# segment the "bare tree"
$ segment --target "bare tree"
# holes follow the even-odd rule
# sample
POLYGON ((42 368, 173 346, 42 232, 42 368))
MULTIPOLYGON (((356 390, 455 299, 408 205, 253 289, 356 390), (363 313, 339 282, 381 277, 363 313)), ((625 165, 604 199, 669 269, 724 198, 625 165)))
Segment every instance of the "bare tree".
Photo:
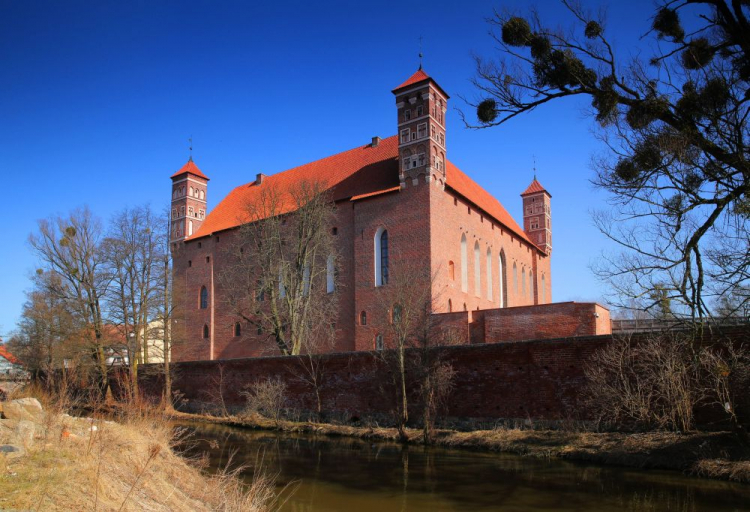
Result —
POLYGON ((103 300, 107 293, 110 282, 110 276, 105 270, 104 259, 100 247, 102 233, 101 224, 87 208, 72 211, 67 217, 58 217, 38 221, 38 232, 30 236, 29 242, 43 263, 45 272, 54 272, 60 279, 46 281, 47 291, 60 300, 81 319, 85 327, 81 334, 91 360, 97 371, 97 386, 102 397, 106 395, 108 387, 108 375, 103 335, 104 327, 103 300))
POLYGON ((158 277, 162 266, 164 245, 161 240, 159 218, 153 214, 148 206, 122 210, 113 217, 110 224, 109 235, 104 241, 103 248, 109 273, 112 277, 112 281, 107 299, 108 307, 113 324, 121 327, 124 337, 124 342, 128 348, 128 359, 133 396, 138 397, 138 369, 140 364, 149 362, 149 345, 150 323, 158 316, 160 287, 158 277))
POLYGON ((638 57, 626 60, 617 55, 608 37, 603 15, 588 12, 573 0, 562 0, 571 17, 570 30, 551 29, 544 25, 536 11, 525 17, 497 12, 490 21, 492 37, 499 46, 500 60, 477 59, 477 70, 474 82, 480 97, 468 103, 476 109, 478 124, 465 121, 476 129, 500 125, 550 102, 576 96, 589 99, 609 154, 595 162, 597 173, 595 184, 612 193, 613 213, 599 213, 594 218, 600 230, 623 248, 623 253, 607 257, 594 270, 613 285, 615 299, 648 298, 657 287, 667 293, 654 296, 649 306, 658 307, 663 298, 671 299, 674 313, 689 313, 690 319, 699 321, 709 313, 709 302, 747 284, 750 255, 748 232, 750 172, 748 156, 750 101, 750 23, 747 2, 713 0, 665 1, 656 10, 649 26, 643 27, 654 40, 652 50, 638 48, 638 57))
POLYGON ((279 190, 271 183, 263 185, 255 200, 246 206, 246 218, 250 221, 238 229, 225 254, 227 265, 218 278, 226 295, 226 304, 234 314, 268 336, 282 355, 300 355, 305 348, 312 349, 315 344, 309 339, 322 331, 321 327, 336 322, 336 303, 331 288, 336 259, 331 230, 335 206, 329 201, 323 184, 303 182, 287 190, 279 190))

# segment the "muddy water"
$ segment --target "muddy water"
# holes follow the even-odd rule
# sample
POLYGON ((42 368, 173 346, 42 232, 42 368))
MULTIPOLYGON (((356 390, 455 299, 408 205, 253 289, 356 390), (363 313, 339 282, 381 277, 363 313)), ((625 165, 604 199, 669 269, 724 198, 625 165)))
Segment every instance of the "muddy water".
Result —
POLYGON ((277 476, 277 486, 282 490, 283 512, 319 511, 376 512, 393 511, 576 511, 580 512, 635 511, 750 511, 750 486, 685 477, 675 472, 606 467, 552 460, 548 461, 518 456, 436 448, 406 447, 397 444, 307 435, 293 435, 204 424, 184 424, 193 431, 189 451, 193 455, 207 451, 213 469, 224 467, 231 456, 234 464, 247 465, 246 476, 251 479, 254 470, 261 466, 277 476))

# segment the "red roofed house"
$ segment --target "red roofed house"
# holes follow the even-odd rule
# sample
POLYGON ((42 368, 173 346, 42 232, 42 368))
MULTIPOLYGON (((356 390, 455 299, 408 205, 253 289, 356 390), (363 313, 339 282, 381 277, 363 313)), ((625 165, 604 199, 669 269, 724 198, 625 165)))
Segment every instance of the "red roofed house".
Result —
POLYGON ((336 351, 374 350, 381 339, 371 319, 378 314, 375 289, 387 283, 388 267, 398 265, 400 258, 423 263, 437 277, 433 284, 436 313, 451 313, 467 325, 473 341, 495 341, 594 333, 608 330, 608 312, 599 305, 567 303, 545 307, 552 301, 550 195, 536 179, 522 194, 524 225, 522 229, 500 203, 447 159, 446 117, 449 95, 421 69, 393 91, 396 102, 398 134, 383 140, 375 136, 369 144, 270 176, 258 174, 255 180, 234 189, 209 213, 206 204, 208 178, 191 159, 172 178, 172 243, 175 282, 183 295, 173 329, 186 341, 173 349, 174 360, 220 359, 261 355, 268 348, 247 328, 237 337, 233 328, 238 319, 224 311, 217 276, 222 264, 219 248, 242 222, 247 206, 264 186, 287 187, 304 180, 325 182, 336 204, 336 233, 339 256, 337 273, 340 283, 336 351), (205 309, 198 306, 202 288, 206 288, 205 309), (475 337, 473 322, 484 326, 481 335, 475 337), (581 315, 598 320, 581 321, 581 315))

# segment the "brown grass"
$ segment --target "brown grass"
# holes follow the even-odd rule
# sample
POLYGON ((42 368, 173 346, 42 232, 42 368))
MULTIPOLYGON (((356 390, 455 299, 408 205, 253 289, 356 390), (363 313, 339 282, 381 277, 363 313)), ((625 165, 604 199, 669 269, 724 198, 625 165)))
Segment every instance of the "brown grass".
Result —
MULTIPOLYGON (((129 408, 117 423, 100 419, 75 418, 56 412, 52 406, 43 425, 39 425, 35 442, 25 457, 12 460, 0 475, 0 509, 45 510, 161 511, 182 510, 264 511, 272 508, 274 500, 274 481, 267 476, 258 474, 250 486, 243 484, 239 477, 240 468, 208 476, 201 471, 200 461, 189 461, 176 454, 172 448, 177 440, 174 430, 163 415, 149 413, 147 408, 129 408)), ((49 407, 53 405, 49 397, 42 397, 49 407)))

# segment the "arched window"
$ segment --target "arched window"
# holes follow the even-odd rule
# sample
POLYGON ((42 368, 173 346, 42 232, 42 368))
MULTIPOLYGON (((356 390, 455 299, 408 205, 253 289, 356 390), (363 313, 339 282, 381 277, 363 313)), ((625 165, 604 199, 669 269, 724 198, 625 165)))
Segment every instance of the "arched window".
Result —
POLYGON ((208 339, 210 334, 209 326, 206 324, 204 324, 203 329, 203 337, 204 339, 208 339))
POLYGON ((486 269, 487 291, 487 299, 492 301, 493 293, 492 270, 492 260, 491 249, 488 247, 486 255, 486 269))
POLYGON ((462 233, 461 242, 461 288, 463 292, 467 292, 468 288, 468 265, 467 244, 466 235, 462 233))
POLYGON ((189 222, 188 236, 192 236, 193 232, 193 222, 191 219, 189 222))
POLYGON ((375 350, 380 351, 384 350, 384 342, 382 334, 377 334, 375 338, 375 350))
POLYGON ((546 303, 546 281, 545 276, 546 275, 542 274, 541 281, 541 303, 546 303))
POLYGON ((528 277, 529 280, 528 285, 529 297, 533 305, 534 299, 534 287, 533 274, 531 270, 529 270, 528 277))
POLYGON ((360 314, 360 325, 365 326, 367 325, 367 316, 366 311, 362 311, 360 314))
POLYGON ((448 271, 450 280, 455 280, 455 272, 454 263, 453 261, 449 261, 448 264, 448 271))
POLYGON ((506 306, 506 299, 507 295, 506 284, 506 265, 504 252, 501 250, 499 257, 499 307, 502 308, 506 306))
POLYGON ((326 274, 326 289, 327 293, 333 293, 335 289, 335 262, 333 254, 332 254, 327 257, 326 274))
POLYGON ((525 299, 526 293, 526 275, 524 267, 522 265, 520 273, 521 283, 521 294, 525 299))
POLYGON ((517 267, 516 263, 514 261, 513 268, 513 280, 515 295, 517 296, 519 292, 518 274, 517 267))
POLYGON ((236 322, 234 325, 234 329, 233 329, 235 338, 236 337, 240 337, 241 335, 241 326, 240 322, 236 322))
POLYGON ((205 191, 201 190, 200 193, 200 199, 205 199, 205 191))
POLYGON ((480 250, 479 243, 475 241, 474 252, 474 269, 475 277, 474 281, 475 290, 475 294, 477 297, 481 296, 481 275, 480 250))
POLYGON ((388 233, 386 229, 380 228, 376 231, 375 240, 374 262, 375 270, 375 286, 381 286, 388 283, 389 273, 389 258, 388 233))
POLYGON ((452 302, 450 298, 448 301, 448 312, 452 312, 452 302))
POLYGON ((189 190, 189 195, 192 197, 194 194, 194 190, 192 186, 191 186, 189 190))
POLYGON ((207 309, 208 305, 208 292, 206 287, 202 286, 200 290, 200 300, 199 298, 200 309, 207 309))

